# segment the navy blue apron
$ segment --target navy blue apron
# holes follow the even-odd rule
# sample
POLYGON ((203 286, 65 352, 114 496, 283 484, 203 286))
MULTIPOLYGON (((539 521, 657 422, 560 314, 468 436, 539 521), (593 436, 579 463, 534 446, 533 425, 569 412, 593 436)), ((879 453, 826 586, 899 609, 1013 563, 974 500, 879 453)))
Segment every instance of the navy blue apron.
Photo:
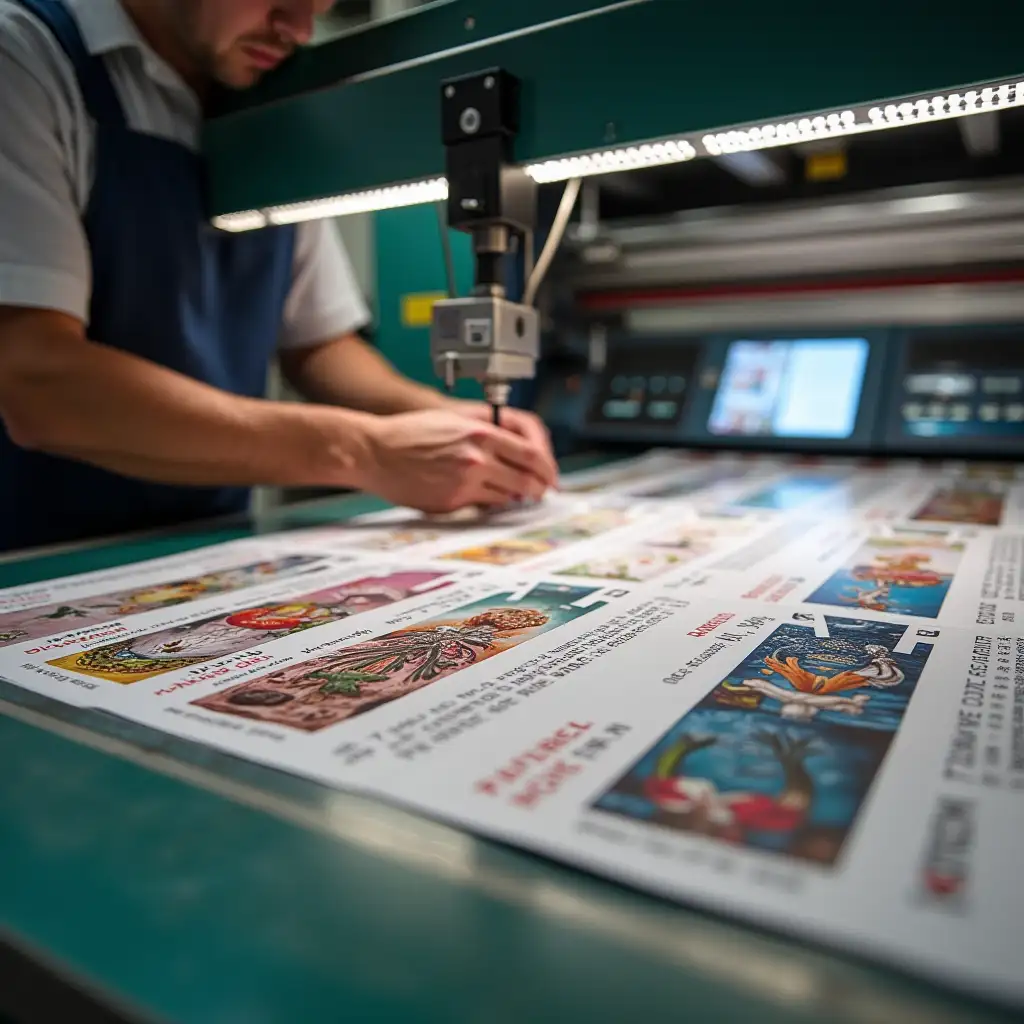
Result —
MULTIPOLYGON (((84 221, 91 253, 93 282, 87 334, 93 340, 142 357, 229 392, 250 397, 264 396, 268 366, 275 352, 293 272, 295 227, 275 227, 237 235, 212 229, 205 214, 202 159, 179 144, 131 130, 101 57, 89 54, 73 16, 60 0, 19 0, 48 27, 73 63, 87 110, 97 124, 94 182, 84 221)), ((18 449, 0 424, 0 551, 108 534, 160 527, 247 509, 249 493, 245 488, 194 488, 154 484, 121 476, 79 462, 18 449)), ((147 409, 132 409, 133 418, 143 424, 147 409)))

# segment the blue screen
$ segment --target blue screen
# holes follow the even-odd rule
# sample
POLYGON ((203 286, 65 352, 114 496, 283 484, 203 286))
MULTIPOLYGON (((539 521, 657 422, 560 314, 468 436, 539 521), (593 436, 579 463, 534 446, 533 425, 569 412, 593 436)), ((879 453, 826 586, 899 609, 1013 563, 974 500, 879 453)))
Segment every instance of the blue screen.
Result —
POLYGON ((737 340, 730 344, 708 422, 708 429, 712 434, 726 436, 761 436, 785 438, 848 439, 854 432, 870 347, 865 338, 805 339, 758 341, 737 340))

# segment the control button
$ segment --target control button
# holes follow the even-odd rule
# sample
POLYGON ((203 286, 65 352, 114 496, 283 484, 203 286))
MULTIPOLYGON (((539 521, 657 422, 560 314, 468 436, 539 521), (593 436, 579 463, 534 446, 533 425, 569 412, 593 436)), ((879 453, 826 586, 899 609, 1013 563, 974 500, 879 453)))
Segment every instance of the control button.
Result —
POLYGON ((622 420, 635 419, 639 417, 641 410, 641 403, 636 400, 611 400, 604 402, 603 411, 605 419, 622 420))
POLYGON ((1004 376, 1000 377, 985 377, 982 381, 982 389, 986 394, 995 395, 1009 395, 1020 394, 1022 387, 1022 383, 1019 377, 1013 377, 1004 376))
POLYGON ((962 396, 972 394, 975 389, 975 381, 973 377, 965 374, 933 373, 911 374, 904 378, 904 389, 908 394, 917 395, 932 395, 950 397, 962 396))
POLYGON ((1011 403, 1004 406, 1004 419, 1009 422, 1019 422, 1024 421, 1024 404, 1016 403, 1011 403))
POLYGON ((945 419, 947 406, 939 402, 934 402, 929 405, 927 414, 929 418, 936 420, 941 420, 945 419))
POLYGON ((665 391, 667 384, 666 378, 662 376, 655 376, 650 379, 649 385, 651 393, 656 395, 661 394, 665 391))
POLYGON ((903 418, 908 421, 919 420, 923 415, 923 407, 917 403, 907 403, 902 408, 903 418))
POLYGON ((613 377, 610 387, 613 394, 624 394, 628 389, 629 383, 626 377, 620 375, 613 377))
POLYGON ((964 404, 953 404, 949 410, 949 418, 955 422, 965 422, 969 420, 971 416, 971 406, 964 404))
POLYGON ((676 395, 684 393, 686 381, 682 376, 671 376, 668 381, 668 386, 669 392, 676 395))
POLYGON ((634 392, 639 391, 641 392, 645 390, 646 386, 646 379, 641 376, 637 376, 630 379, 630 390, 634 392))
POLYGON ((651 419, 662 420, 672 420, 676 416, 678 408, 678 403, 666 400, 650 402, 647 407, 647 414, 651 419))
POLYGON ((978 413, 980 420, 987 422, 997 422, 1000 418, 1000 408, 997 404, 991 403, 985 403, 980 406, 978 413))

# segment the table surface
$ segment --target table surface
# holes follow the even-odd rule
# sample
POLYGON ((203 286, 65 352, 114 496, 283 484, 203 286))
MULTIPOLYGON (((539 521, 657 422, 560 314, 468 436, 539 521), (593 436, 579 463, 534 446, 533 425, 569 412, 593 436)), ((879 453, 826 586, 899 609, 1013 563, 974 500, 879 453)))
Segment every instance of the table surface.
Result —
MULTIPOLYGON (((0 938, 43 959, 51 970, 95 992, 132 1019, 207 1024, 317 1024, 336 1021, 621 1021, 639 1009, 652 1020, 919 1022, 932 1024, 1019 1019, 853 959, 666 903, 370 800, 358 798, 94 711, 76 710, 0 682, 0 748, 10 769, 0 779, 0 938)), ((0 563, 0 587, 117 565, 279 528, 344 518, 375 507, 369 498, 344 498, 275 512, 257 524, 232 523, 89 546, 0 563)))

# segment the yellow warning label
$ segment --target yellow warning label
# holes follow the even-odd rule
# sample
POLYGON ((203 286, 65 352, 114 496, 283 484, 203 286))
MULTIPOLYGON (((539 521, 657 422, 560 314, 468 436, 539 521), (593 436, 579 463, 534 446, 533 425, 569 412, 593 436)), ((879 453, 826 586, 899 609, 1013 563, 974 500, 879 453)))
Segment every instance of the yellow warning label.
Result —
POLYGON ((429 293, 415 293, 402 296, 401 301, 401 318, 403 326, 410 327, 428 327, 431 323, 433 306, 438 301, 447 297, 445 292, 431 292, 429 293))
POLYGON ((847 158, 844 151, 813 154, 807 157, 805 168, 806 179, 810 181, 829 181, 841 179, 847 175, 847 158))

